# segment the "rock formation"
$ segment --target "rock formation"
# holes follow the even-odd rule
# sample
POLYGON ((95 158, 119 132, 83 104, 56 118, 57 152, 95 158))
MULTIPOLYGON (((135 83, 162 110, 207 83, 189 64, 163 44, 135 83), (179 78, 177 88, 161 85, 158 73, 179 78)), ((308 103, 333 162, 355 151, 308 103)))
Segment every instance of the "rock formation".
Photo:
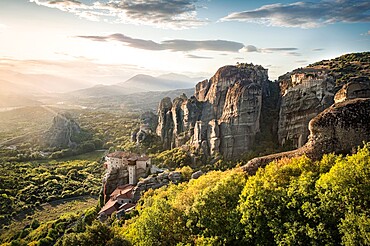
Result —
POLYGON ((250 64, 243 64, 221 67, 211 79, 200 82, 196 85, 194 96, 187 98, 183 95, 172 102, 170 98, 164 98, 161 102, 158 110, 159 122, 156 133, 161 137, 165 148, 172 148, 187 144, 193 147, 198 153, 207 156, 212 156, 220 154, 227 159, 238 157, 247 151, 254 151, 258 153, 275 150, 277 146, 283 146, 291 149, 298 148, 307 143, 310 132, 308 128, 309 122, 315 117, 333 104, 335 99, 338 102, 355 98, 365 98, 370 96, 370 71, 369 67, 370 57, 370 52, 365 52, 345 55, 334 59, 321 61, 304 68, 297 69, 279 77, 278 83, 268 81, 267 70, 261 67, 250 64))
POLYGON ((51 127, 44 135, 44 141, 48 147, 74 147, 78 144, 72 138, 76 136, 81 133, 81 129, 79 125, 73 120, 72 116, 68 113, 59 113, 53 118, 53 122, 51 127))
POLYGON ((310 120, 325 109, 334 103, 335 81, 332 77, 328 75, 326 70, 307 68, 283 75, 279 79, 282 96, 279 116, 278 135, 278 140, 280 145, 288 145, 295 148, 303 146, 306 142, 309 134, 308 127, 307 127, 310 120))
POLYGON ((157 134, 161 139, 163 143, 163 147, 167 149, 171 148, 171 144, 173 133, 173 128, 172 111, 171 113, 172 105, 171 98, 167 97, 166 97, 161 100, 158 111, 158 122, 157 131, 156 129, 157 134))
POLYGON ((292 148, 300 147, 307 142, 309 133, 307 125, 311 119, 334 103, 334 94, 339 90, 347 83, 351 83, 342 91, 348 91, 352 98, 364 97, 368 93, 363 86, 370 85, 370 71, 369 67, 370 57, 370 52, 364 52, 362 53, 356 53, 348 54, 329 60, 325 60, 312 64, 307 67, 298 69, 279 77, 279 82, 282 97, 279 120, 278 135, 279 144, 289 146, 292 148))
POLYGON ((240 64, 236 66, 227 66, 220 68, 210 80, 204 80, 196 85, 195 96, 188 98, 184 95, 174 99, 172 104, 169 98, 165 98, 161 101, 158 112, 159 118, 157 133, 161 137, 165 148, 172 148, 180 146, 188 141, 193 146, 200 152, 206 155, 212 155, 219 153, 226 158, 233 158, 250 149, 254 144, 256 135, 260 130, 260 125, 263 93, 268 94, 269 88, 269 84, 267 70, 260 66, 255 66, 251 64, 240 64))
POLYGON ((129 173, 127 169, 128 168, 118 167, 113 167, 108 170, 105 175, 103 179, 103 183, 105 187, 103 188, 104 192, 104 196, 106 194, 109 199, 109 196, 118 186, 128 184, 129 182, 129 173))
POLYGON ((341 102, 352 99, 359 98, 370 98, 370 84, 366 83, 356 82, 351 82, 346 84, 336 93, 336 94, 334 98, 335 102, 336 103, 341 102))
POLYGON ((138 201, 142 193, 150 189, 156 189, 169 184, 169 183, 173 183, 175 184, 179 183, 182 179, 182 176, 180 172, 174 171, 170 171, 172 172, 165 172, 158 174, 151 175, 142 180, 138 182, 133 191, 133 197, 134 202, 138 201))
POLYGON ((152 112, 148 111, 140 115, 140 125, 139 129, 132 132, 131 136, 131 140, 132 142, 136 142, 137 144, 142 143, 146 140, 149 134, 151 134, 156 131, 158 121, 158 117, 152 112))
POLYGON ((305 154, 310 158, 316 160, 321 158, 323 154, 331 153, 344 154, 348 154, 354 149, 363 144, 364 141, 370 141, 370 98, 359 98, 337 103, 325 110, 310 121, 309 126, 310 135, 309 140, 304 146, 296 150, 266 156, 253 159, 246 164, 243 168, 248 174, 253 175, 259 167, 263 167, 272 161, 286 157, 289 158, 305 154))

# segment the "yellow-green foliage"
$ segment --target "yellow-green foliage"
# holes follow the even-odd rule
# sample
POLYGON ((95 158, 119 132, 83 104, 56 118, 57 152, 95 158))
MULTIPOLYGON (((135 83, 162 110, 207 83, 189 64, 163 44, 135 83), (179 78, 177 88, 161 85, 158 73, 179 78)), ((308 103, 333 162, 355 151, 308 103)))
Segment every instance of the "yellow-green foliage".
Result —
POLYGON ((330 154, 315 162, 304 156, 271 163, 264 169, 260 169, 255 176, 246 179, 243 172, 234 170, 224 172, 216 171, 210 172, 195 180, 146 193, 138 207, 138 216, 126 222, 125 226, 121 229, 121 233, 135 245, 300 245, 370 245, 370 143, 353 155, 345 157, 330 154))
POLYGON ((162 166, 173 168, 186 166, 191 165, 191 161, 190 154, 186 151, 181 148, 175 148, 173 149, 164 151, 157 155, 153 157, 153 162, 160 167, 164 167, 162 166))
MULTIPOLYGON (((370 143, 353 155, 345 157, 330 154, 315 162, 304 156, 271 163, 265 168, 258 171, 256 175, 248 178, 242 170, 212 171, 188 182, 149 191, 145 193, 137 206, 137 215, 125 223, 109 220, 108 225, 95 222, 90 225, 85 225, 83 220, 78 219, 82 224, 77 223, 71 230, 67 230, 62 238, 56 241, 57 245, 129 245, 128 239, 133 245, 370 245, 370 143)), ((32 231, 26 230, 17 238, 18 242, 29 240, 45 243, 55 239, 63 226, 64 220, 57 223, 39 225, 41 237, 35 238, 32 231)), ((89 219, 91 211, 86 211, 85 216, 89 219)))
POLYGON ((204 242, 219 237, 225 243, 236 237, 234 223, 239 220, 236 209, 238 197, 245 183, 244 172, 234 170, 225 172, 214 171, 202 176, 198 179, 178 185, 174 185, 147 193, 143 198, 141 206, 138 207, 139 216, 129 221, 124 228, 124 235, 128 239, 135 245, 172 245, 178 242, 189 243, 204 242))
POLYGON ((326 155, 320 162, 314 162, 305 157, 296 158, 288 161, 271 164, 264 169, 259 170, 257 174, 249 179, 242 193, 239 208, 242 214, 241 224, 245 232, 245 242, 254 245, 265 245, 273 242, 278 245, 295 245, 299 244, 328 245, 368 245, 370 241, 370 222, 368 218, 370 214, 370 145, 368 144, 356 154, 344 158, 340 156, 326 155))

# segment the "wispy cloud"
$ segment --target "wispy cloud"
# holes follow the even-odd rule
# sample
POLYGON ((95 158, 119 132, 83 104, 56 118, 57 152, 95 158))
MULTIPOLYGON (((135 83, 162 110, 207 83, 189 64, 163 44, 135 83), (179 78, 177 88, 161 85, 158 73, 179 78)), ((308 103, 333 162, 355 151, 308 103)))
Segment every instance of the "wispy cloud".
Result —
POLYGON ((203 56, 199 56, 191 54, 187 54, 186 56, 187 58, 198 59, 214 59, 211 57, 203 56))
POLYGON ((203 50, 216 51, 233 52, 237 52, 245 46, 241 43, 232 41, 222 40, 210 40, 196 41, 179 39, 167 40, 158 43, 151 40, 138 39, 129 37, 125 35, 117 33, 118 34, 114 34, 106 36, 76 36, 79 38, 90 39, 88 40, 104 42, 109 41, 117 41, 122 43, 127 46, 140 49, 149 50, 159 50, 180 51, 189 52, 187 51, 203 50))
POLYGON ((302 56, 302 54, 298 52, 287 52, 288 55, 297 56, 302 56))
POLYGON ((320 0, 313 2, 297 2, 289 4, 276 3, 278 4, 265 5, 257 9, 231 13, 227 16, 221 19, 223 21, 230 21, 234 20, 239 21, 243 21, 257 23, 274 26, 292 27, 313 28, 329 24, 340 22, 346 22, 350 23, 361 22, 370 22, 370 2, 367 0, 320 0))
POLYGON ((365 33, 360 34, 363 36, 369 36, 370 34, 370 30, 365 33))
MULTIPOLYGON (((214 51, 223 52, 240 53, 247 52, 270 53, 281 52, 287 55, 300 56, 301 54, 297 52, 298 48, 290 47, 259 48, 253 45, 245 45, 242 43, 226 40, 199 40, 201 41, 179 39, 167 40, 160 42, 149 40, 133 38, 120 33, 103 36, 75 36, 78 38, 86 39, 99 42, 110 42, 112 41, 119 42, 126 46, 139 49, 154 51, 161 51, 165 50, 173 52, 187 52, 203 50, 204 51, 214 51)), ((212 57, 208 57, 186 54, 186 58, 207 59, 212 59, 212 57)), ((220 55, 228 55, 223 53, 220 55)))
POLYGON ((284 51, 282 52, 291 51, 295 51, 299 49, 297 48, 289 47, 271 48, 259 48, 253 45, 248 45, 244 47, 243 46, 243 50, 242 48, 241 51, 246 52, 252 52, 269 53, 277 52, 284 51))
POLYGON ((148 1, 138 0, 104 0, 96 1, 91 4, 85 4, 80 1, 74 0, 29 0, 39 5, 57 9, 74 14, 80 17, 94 21, 105 21, 117 23, 125 23, 149 25, 164 28, 180 29, 194 27, 203 25, 207 23, 207 20, 202 20, 197 17, 197 0, 152 0, 148 1))
POLYGON ((325 49, 321 48, 316 48, 314 49, 311 50, 317 52, 319 51, 323 51, 325 49))

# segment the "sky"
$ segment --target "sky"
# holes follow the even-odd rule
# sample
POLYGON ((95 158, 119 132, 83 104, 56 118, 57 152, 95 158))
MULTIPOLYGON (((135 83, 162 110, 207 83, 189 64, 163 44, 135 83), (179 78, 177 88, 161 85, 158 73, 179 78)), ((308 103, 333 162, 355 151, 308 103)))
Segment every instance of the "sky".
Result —
POLYGON ((353 1, 349 0, 274 1, 260 0, 256 1, 246 0, 166 0, 0 0, 0 73, 11 72, 30 74, 46 74, 83 80, 95 84, 112 84, 124 81, 132 76, 142 73, 154 76, 167 73, 178 73, 193 77, 210 77, 222 66, 245 62, 261 65, 269 70, 269 76, 272 81, 284 73, 320 60, 334 58, 343 54, 370 50, 370 2, 366 0, 353 1))

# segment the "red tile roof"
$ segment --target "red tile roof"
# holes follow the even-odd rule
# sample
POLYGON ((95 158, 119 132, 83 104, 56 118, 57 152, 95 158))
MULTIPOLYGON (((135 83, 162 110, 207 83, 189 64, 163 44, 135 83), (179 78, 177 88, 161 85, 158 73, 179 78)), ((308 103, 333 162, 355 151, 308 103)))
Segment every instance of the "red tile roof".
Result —
POLYGON ((119 206, 119 205, 118 201, 114 200, 108 200, 108 201, 101 209, 99 213, 100 214, 104 212, 107 215, 111 215, 113 212, 118 210, 119 206))
POLYGON ((110 197, 113 199, 117 199, 118 197, 124 199, 132 199, 132 191, 134 187, 134 186, 130 184, 126 184, 124 185, 119 186, 111 193, 110 197))

